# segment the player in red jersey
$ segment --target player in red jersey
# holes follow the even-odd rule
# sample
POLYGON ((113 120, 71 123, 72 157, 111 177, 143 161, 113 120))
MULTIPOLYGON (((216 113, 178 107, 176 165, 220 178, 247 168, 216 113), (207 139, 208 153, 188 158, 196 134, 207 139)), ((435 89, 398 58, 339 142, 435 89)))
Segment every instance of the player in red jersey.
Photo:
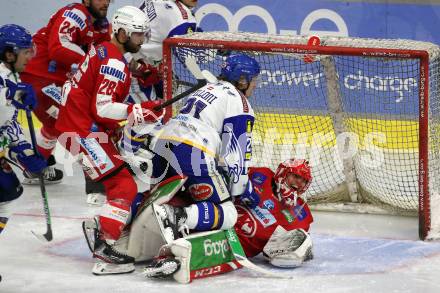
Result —
MULTIPOLYGON (((280 164, 275 173, 270 168, 250 168, 248 175, 251 183, 241 197, 237 197, 234 203, 238 213, 238 218, 234 228, 247 257, 252 257, 262 253, 271 264, 278 267, 289 268, 297 267, 304 262, 313 258, 312 243, 308 231, 314 219, 304 197, 304 193, 310 185, 312 180, 311 169, 307 161, 299 159, 290 159, 280 164)), ((222 246, 229 239, 221 237, 220 230, 202 234, 193 234, 185 239, 178 239, 161 248, 161 256, 153 259, 144 270, 144 276, 151 278, 160 278, 171 275, 179 282, 186 283, 194 279, 225 273, 242 266, 236 261, 231 262, 231 258, 225 257, 221 258, 218 253, 212 253, 213 250, 223 247, 226 255, 230 251, 228 246, 222 246), (202 250, 200 245, 192 246, 189 242, 196 243, 200 238, 203 243, 202 250)), ((139 237, 136 233, 142 234, 138 225, 134 225, 131 231, 132 238, 140 241, 147 238, 139 237)), ((131 249, 131 253, 136 253, 142 249, 131 249)), ((156 247, 152 245, 149 246, 144 243, 142 247, 156 247)), ((137 215, 138 218, 144 217, 142 213, 137 215)), ((155 224, 150 223, 150 228, 155 224)))
POLYGON ((95 257, 105 261, 96 264, 93 270, 94 274, 102 274, 107 266, 118 264, 119 272, 134 271, 133 258, 119 252, 113 244, 119 237, 130 216, 130 206, 137 193, 137 186, 113 142, 112 137, 119 128, 119 122, 128 119, 129 131, 147 123, 156 122, 163 113, 151 111, 160 102, 148 102, 128 105, 123 103, 129 91, 131 79, 128 65, 123 54, 137 52, 150 32, 148 20, 144 13, 134 6, 124 6, 116 11, 112 20, 112 26, 113 36, 110 42, 105 42, 97 46, 93 45, 79 67, 73 78, 64 84, 62 99, 59 115, 56 125, 57 130, 64 133, 59 136, 59 142, 73 154, 80 154, 84 171, 92 180, 100 182, 104 185, 107 201, 95 223, 96 227, 92 236, 87 239, 95 257))
POLYGON ((276 266, 287 267, 294 267, 312 257, 312 245, 308 231, 313 220, 309 207, 303 198, 303 194, 308 188, 312 180, 311 171, 307 161, 298 159, 292 159, 281 163, 275 173, 268 168, 250 168, 249 177, 253 187, 252 194, 257 195, 244 202, 237 199, 235 203, 238 213, 238 219, 235 225, 236 232, 247 256, 252 257, 262 252, 268 257, 269 262, 276 266))
MULTIPOLYGON (((84 57, 91 44, 110 40, 109 24, 106 18, 110 0, 83 0, 82 3, 73 3, 62 8, 53 15, 46 26, 39 30, 33 37, 37 54, 27 65, 21 76, 22 81, 32 85, 36 93, 38 102, 34 112, 43 125, 38 136, 38 150, 47 160, 50 166, 45 173, 46 183, 57 183, 61 181, 63 176, 62 171, 54 168, 55 161, 52 152, 56 144, 58 132, 55 128, 55 122, 58 115, 61 96, 61 87, 67 79, 67 75, 71 72, 84 57)), ((32 184, 38 184, 38 178, 25 171, 23 183, 32 184)))

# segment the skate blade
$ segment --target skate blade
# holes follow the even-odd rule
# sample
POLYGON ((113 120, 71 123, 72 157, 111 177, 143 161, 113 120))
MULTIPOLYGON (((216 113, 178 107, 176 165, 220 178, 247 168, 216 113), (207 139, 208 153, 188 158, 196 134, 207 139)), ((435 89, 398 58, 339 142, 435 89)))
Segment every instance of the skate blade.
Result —
POLYGON ((125 264, 116 264, 101 262, 96 262, 92 270, 93 275, 100 275, 119 274, 130 273, 134 271, 135 271, 135 267, 133 263, 125 264))
MULTIPOLYGON (((31 179, 27 178, 24 178, 22 182, 22 184, 27 185, 39 185, 40 183, 39 178, 35 178, 31 179)), ((45 179, 44 182, 45 185, 49 185, 61 183, 62 179, 54 181, 50 181, 45 179)))

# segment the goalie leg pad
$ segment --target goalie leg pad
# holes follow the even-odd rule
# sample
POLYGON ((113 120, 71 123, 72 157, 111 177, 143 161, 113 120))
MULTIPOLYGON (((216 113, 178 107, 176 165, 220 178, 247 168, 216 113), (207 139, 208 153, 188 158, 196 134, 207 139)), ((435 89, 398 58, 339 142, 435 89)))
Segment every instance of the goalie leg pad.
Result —
POLYGON ((142 261, 151 259, 156 256, 159 250, 166 242, 152 206, 149 206, 140 212, 131 225, 128 247, 128 254, 134 257, 138 261, 142 261))
POLYGON ((305 261, 310 259, 312 248, 312 243, 310 235, 302 229, 298 229, 287 231, 282 227, 278 226, 263 249, 263 253, 268 259, 271 264, 277 267, 288 268, 292 268, 300 266, 305 261))

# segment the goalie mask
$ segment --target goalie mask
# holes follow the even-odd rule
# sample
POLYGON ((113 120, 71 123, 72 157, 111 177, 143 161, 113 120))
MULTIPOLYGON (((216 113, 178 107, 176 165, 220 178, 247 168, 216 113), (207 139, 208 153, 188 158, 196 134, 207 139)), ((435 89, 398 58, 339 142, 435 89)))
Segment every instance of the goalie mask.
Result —
POLYGON ((277 188, 277 195, 280 201, 288 205, 296 205, 297 197, 302 195, 306 191, 310 185, 312 180, 311 169, 309 165, 308 161, 301 159, 289 159, 280 164, 277 169, 274 176, 274 180, 277 188))

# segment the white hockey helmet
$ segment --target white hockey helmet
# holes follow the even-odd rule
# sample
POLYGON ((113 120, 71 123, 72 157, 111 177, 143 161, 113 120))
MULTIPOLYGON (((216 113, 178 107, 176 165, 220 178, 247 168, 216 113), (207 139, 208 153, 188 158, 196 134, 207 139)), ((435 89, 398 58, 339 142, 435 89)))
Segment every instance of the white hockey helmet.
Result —
POLYGON ((145 13, 136 7, 132 6, 124 6, 115 11, 112 20, 112 31, 116 34, 120 29, 124 29, 128 36, 130 37, 133 32, 137 32, 144 33, 148 36, 150 35, 150 28, 149 21, 145 13))

